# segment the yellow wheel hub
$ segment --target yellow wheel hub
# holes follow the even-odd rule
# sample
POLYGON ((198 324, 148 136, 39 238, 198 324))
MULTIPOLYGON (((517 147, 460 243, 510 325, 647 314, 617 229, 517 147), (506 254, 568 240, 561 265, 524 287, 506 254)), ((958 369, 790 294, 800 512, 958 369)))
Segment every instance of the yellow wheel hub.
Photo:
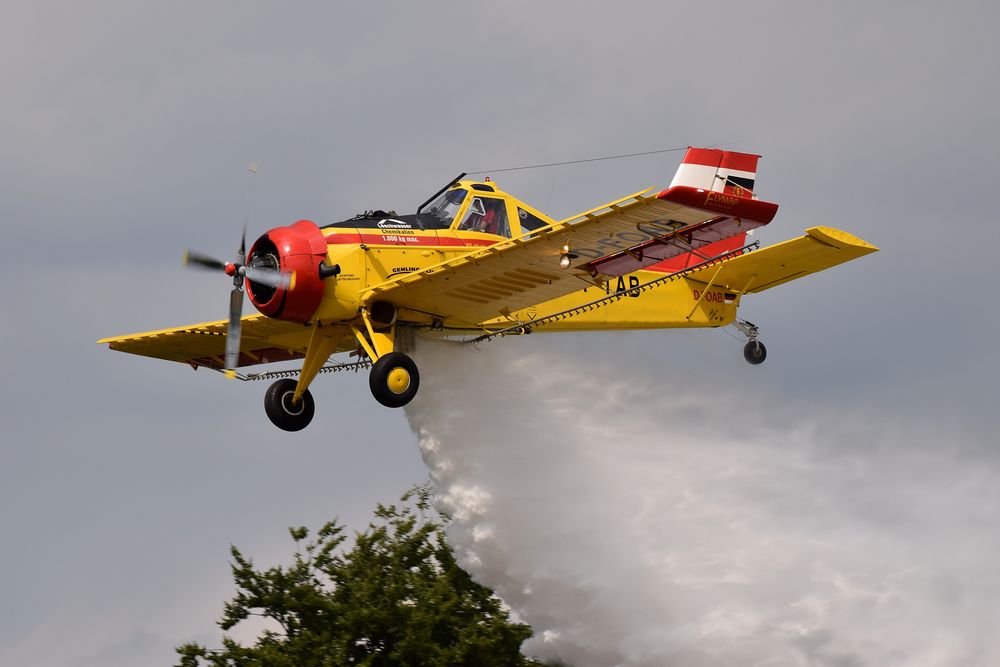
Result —
POLYGON ((389 371, 387 378, 387 385, 390 391, 396 394, 402 394, 409 388, 411 380, 409 372, 405 368, 397 367, 389 371))

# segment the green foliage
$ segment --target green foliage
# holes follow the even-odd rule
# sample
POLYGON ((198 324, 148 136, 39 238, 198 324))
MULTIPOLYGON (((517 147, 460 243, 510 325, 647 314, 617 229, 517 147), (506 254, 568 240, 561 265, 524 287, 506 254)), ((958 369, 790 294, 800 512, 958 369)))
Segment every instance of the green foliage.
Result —
POLYGON ((538 665, 520 655, 519 646, 532 633, 528 626, 511 622, 499 599, 460 569, 445 539, 441 523, 431 517, 428 487, 417 487, 403 496, 404 505, 379 506, 366 531, 356 534, 353 549, 342 548, 346 538, 337 522, 326 523, 311 540, 305 527, 289 529, 296 548, 291 565, 259 569, 235 547, 231 547, 233 576, 238 593, 225 605, 220 627, 227 631, 253 615, 268 619, 273 628, 260 633, 253 646, 242 646, 227 635, 221 649, 211 650, 195 643, 179 646, 180 667, 300 667, 354 665, 375 667, 502 666, 538 665))

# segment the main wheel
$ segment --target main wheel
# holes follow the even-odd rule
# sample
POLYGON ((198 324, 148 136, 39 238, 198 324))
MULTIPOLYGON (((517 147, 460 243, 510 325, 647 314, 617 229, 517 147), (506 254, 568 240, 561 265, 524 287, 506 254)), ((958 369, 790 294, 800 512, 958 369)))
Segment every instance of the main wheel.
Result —
POLYGON ((292 379, 281 379, 270 385, 265 393, 264 402, 265 412, 274 425, 283 430, 291 432, 302 430, 310 423, 314 415, 315 407, 313 398, 307 389, 303 394, 301 400, 297 403, 292 402, 297 381, 292 379))
POLYGON ((763 343, 753 340, 747 343, 744 348, 744 356, 747 362, 754 365, 758 365, 764 362, 766 358, 766 349, 763 343))
POLYGON ((395 408, 401 407, 409 403, 416 395, 419 385, 419 375, 416 365, 411 358, 400 352, 391 352, 381 357, 374 363, 369 376, 370 389, 376 400, 384 406, 395 408))

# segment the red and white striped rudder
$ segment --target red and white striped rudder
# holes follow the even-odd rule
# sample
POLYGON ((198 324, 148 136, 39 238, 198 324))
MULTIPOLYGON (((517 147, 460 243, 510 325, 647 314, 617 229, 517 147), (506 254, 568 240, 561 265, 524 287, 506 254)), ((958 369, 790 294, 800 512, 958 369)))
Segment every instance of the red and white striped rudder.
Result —
POLYGON ((758 155, 715 149, 689 147, 670 185, 671 187, 681 185, 730 194, 737 197, 757 199, 754 188, 758 155))

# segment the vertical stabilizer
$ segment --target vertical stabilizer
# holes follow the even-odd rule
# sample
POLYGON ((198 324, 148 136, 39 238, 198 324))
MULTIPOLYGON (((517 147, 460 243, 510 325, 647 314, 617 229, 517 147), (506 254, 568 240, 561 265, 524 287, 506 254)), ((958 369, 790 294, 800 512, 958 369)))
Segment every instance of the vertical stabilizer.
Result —
MULTIPOLYGON (((757 199, 754 189, 758 155, 717 149, 689 147, 669 187, 683 186, 721 193, 745 199, 757 199)), ((742 247, 746 241, 746 233, 740 233, 702 247, 699 252, 689 252, 647 267, 649 270, 673 272, 679 271, 712 257, 742 247)))
POLYGON ((756 199, 754 192, 758 155, 715 149, 689 147, 671 183, 671 187, 680 185, 729 194, 739 197, 756 199))

